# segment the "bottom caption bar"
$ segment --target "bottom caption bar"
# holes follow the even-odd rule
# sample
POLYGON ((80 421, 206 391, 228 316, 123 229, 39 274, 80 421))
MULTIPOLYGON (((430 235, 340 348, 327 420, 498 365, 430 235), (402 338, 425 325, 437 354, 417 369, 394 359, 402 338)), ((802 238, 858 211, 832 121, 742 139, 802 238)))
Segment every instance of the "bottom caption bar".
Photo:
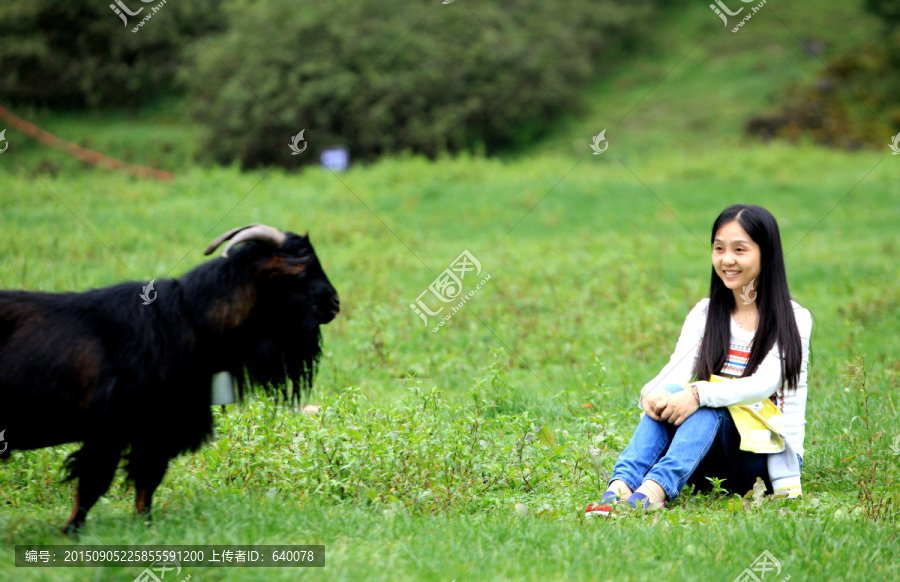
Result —
POLYGON ((169 566, 188 567, 325 567, 325 545, 107 545, 15 545, 15 567, 144 567, 152 569, 169 566))

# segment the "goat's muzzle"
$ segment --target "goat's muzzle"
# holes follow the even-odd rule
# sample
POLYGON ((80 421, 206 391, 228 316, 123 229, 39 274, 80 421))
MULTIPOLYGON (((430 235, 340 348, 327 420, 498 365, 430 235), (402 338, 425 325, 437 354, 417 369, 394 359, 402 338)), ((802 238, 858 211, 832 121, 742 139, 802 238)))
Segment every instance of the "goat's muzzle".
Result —
POLYGON ((338 294, 336 293, 331 297, 330 304, 325 308, 316 307, 315 311, 320 324, 326 324, 333 320, 340 311, 340 302, 338 294))

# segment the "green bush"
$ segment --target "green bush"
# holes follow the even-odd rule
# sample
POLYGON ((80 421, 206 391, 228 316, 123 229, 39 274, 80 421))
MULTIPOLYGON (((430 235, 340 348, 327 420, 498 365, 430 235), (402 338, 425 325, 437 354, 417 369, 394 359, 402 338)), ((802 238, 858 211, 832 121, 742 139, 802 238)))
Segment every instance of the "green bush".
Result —
POLYGON ((246 167, 276 164, 292 167, 313 160, 322 147, 348 144, 355 159, 370 159, 387 152, 411 150, 430 156, 467 149, 491 152, 528 144, 547 131, 556 118, 579 113, 578 93, 599 68, 631 48, 644 33, 655 1, 514 0, 499 3, 476 0, 443 5, 433 0, 339 0, 302 6, 288 0, 230 0, 226 6, 227 30, 192 46, 192 63, 184 69, 199 119, 209 126, 208 154, 224 163, 237 159, 246 167), (305 155, 292 156, 287 142, 303 128, 309 147, 305 155))
POLYGON ((772 138, 784 138, 794 141, 807 137, 821 145, 852 150, 867 145, 883 149, 888 143, 888 132, 893 133, 900 130, 900 28, 900 4, 895 0, 866 0, 867 10, 884 21, 884 34, 876 39, 833 56, 815 80, 811 82, 795 82, 781 90, 773 99, 777 107, 776 111, 750 118, 745 126, 747 133, 768 140, 772 138))
POLYGON ((27 103, 59 107, 134 106, 171 91, 182 47, 193 38, 221 26, 220 0, 168 0, 160 7, 161 1, 122 0, 132 13, 143 8, 137 16, 127 16, 128 27, 110 7, 111 0, 5 0, 0 7, 0 99, 5 103, 27 103), (133 28, 156 6, 159 10, 134 33, 133 28))
POLYGON ((882 18, 888 27, 895 27, 900 25, 900 4, 895 0, 866 0, 866 7, 868 11, 882 18))

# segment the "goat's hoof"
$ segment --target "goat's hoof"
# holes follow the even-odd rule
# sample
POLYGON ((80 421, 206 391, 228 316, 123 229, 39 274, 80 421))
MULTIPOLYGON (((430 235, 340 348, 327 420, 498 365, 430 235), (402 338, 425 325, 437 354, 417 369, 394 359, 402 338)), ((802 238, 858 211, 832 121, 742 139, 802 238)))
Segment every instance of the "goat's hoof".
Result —
POLYGON ((136 519, 140 521, 145 525, 149 527, 153 525, 153 520, 151 511, 148 509, 137 512, 136 519))
POLYGON ((80 534, 83 528, 83 523, 71 522, 65 526, 62 531, 63 534, 69 537, 77 538, 80 534))

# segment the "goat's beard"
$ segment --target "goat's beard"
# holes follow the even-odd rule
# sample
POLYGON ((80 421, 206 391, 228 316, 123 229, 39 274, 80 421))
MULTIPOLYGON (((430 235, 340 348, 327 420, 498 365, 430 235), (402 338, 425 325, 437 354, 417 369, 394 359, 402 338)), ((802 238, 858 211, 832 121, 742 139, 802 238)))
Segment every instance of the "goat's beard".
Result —
POLYGON ((311 389, 321 354, 321 334, 319 325, 312 316, 303 318, 303 322, 282 322, 278 325, 269 327, 267 334, 257 334, 251 333, 249 341, 243 342, 237 355, 234 368, 229 370, 238 380, 239 392, 242 399, 246 392, 258 387, 268 391, 277 390, 281 396, 293 401, 298 400, 311 389))

